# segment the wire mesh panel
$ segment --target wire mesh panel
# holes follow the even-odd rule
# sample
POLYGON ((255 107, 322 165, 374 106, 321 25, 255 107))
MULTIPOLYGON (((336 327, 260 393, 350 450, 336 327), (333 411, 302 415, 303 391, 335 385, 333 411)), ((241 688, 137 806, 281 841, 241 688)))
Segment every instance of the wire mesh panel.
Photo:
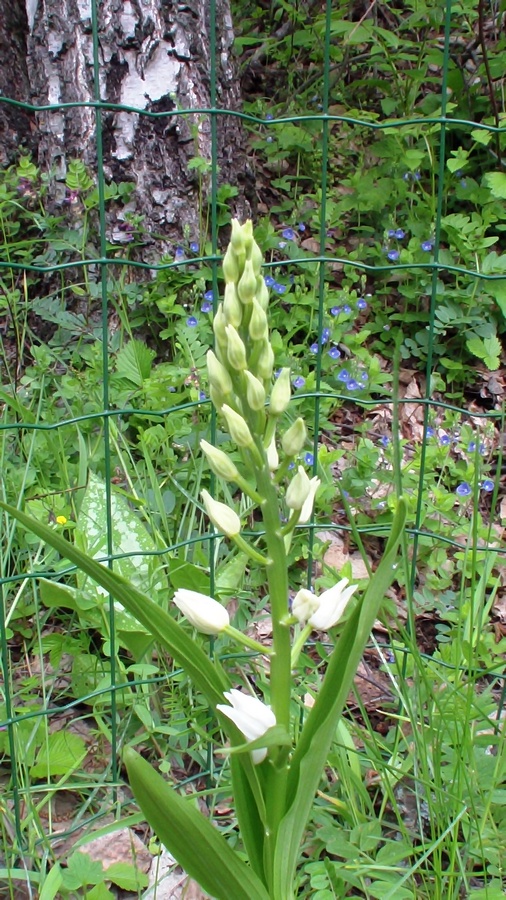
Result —
MULTIPOLYGON (((121 116, 148 117, 168 130, 172 122, 196 118, 209 136, 209 157, 193 165, 202 169, 201 233, 155 258, 138 244, 129 252, 133 224, 125 218, 115 244, 108 206, 121 192, 127 204, 136 186, 112 187, 103 156, 109 136, 97 4, 91 6, 96 173, 76 159, 68 166, 66 203, 71 212, 64 237, 56 235, 57 221, 30 206, 32 222, 44 229, 28 262, 19 242, 0 262, 2 284, 13 300, 7 310, 21 358, 6 360, 1 395, 2 498, 44 520, 168 607, 173 589, 181 585, 238 597, 241 622, 258 613, 253 597, 262 589, 241 558, 231 555, 203 519, 198 492, 209 480, 199 449, 199 438, 220 437, 207 392, 204 355, 212 342, 211 318, 220 294, 225 200, 218 162, 219 129, 236 116, 271 161, 294 147, 313 153, 317 186, 305 205, 306 220, 281 227, 287 211, 280 205, 270 230, 264 217, 258 229, 267 249, 265 273, 276 309, 277 365, 292 365, 294 394, 310 428, 312 444, 300 462, 323 479, 322 501, 309 526, 301 527, 293 558, 308 585, 324 567, 355 566, 360 549, 369 567, 390 526, 397 495, 406 494, 410 515, 391 614, 398 613, 403 626, 373 650, 390 675, 397 715, 408 710, 402 680, 410 683, 414 722, 426 702, 429 681, 443 692, 445 676, 455 689, 469 675, 489 692, 490 715, 500 722, 504 705, 502 660, 479 643, 500 584, 503 550, 501 536, 502 388, 481 384, 488 402, 455 403, 452 385, 470 352, 492 374, 499 366, 502 345, 488 326, 491 308, 506 306, 504 256, 485 228, 501 218, 490 204, 489 222, 478 221, 484 186, 463 184, 471 143, 498 162, 489 184, 493 199, 505 199, 500 137, 506 131, 496 107, 469 120, 455 117, 453 48, 462 35, 460 6, 429 7, 442 22, 438 39, 428 34, 435 82, 431 103, 403 118, 357 109, 347 110, 335 98, 336 41, 349 47, 348 66, 370 38, 370 16, 348 23, 329 3, 314 16, 315 51, 306 111, 277 116, 221 108, 217 86, 221 40, 214 1, 209 4, 209 106, 157 110, 116 104, 121 116), (23 362, 23 348, 31 326, 26 300, 74 346, 60 361, 41 340, 23 362), (394 188, 412 214, 412 232, 394 218, 379 236, 372 231, 394 188), (139 315, 148 294, 165 316, 166 358, 158 359, 148 315, 139 315), (419 621, 437 593, 438 644, 421 635, 419 621), (383 175, 355 150, 360 140, 373 160, 383 160, 383 175), (483 323, 477 327, 469 309, 482 299, 483 323), (50 286, 43 304, 32 288, 46 280, 50 286), (58 294, 74 298, 73 312, 62 309, 58 294), (453 206, 448 204, 448 178, 457 179, 453 206), (426 663, 425 675, 413 668, 413 655, 426 663), (84 220, 98 224, 98 237, 85 230, 84 220), (175 373, 175 347, 186 364, 175 373), (457 643, 450 626, 453 616, 461 631, 457 643), (93 377, 83 376, 78 360, 84 359, 93 377), (446 377, 440 377, 447 342, 446 377), (374 294, 375 320, 368 320, 374 294)), ((117 818, 128 824, 140 819, 120 777, 120 751, 125 741, 156 749, 173 740, 171 767, 181 782, 215 773, 211 741, 203 752, 202 729, 215 727, 183 673, 153 647, 149 634, 115 602, 49 548, 3 516, 0 636, 3 676, 0 743, 5 790, 1 804, 5 842, 22 861, 34 853, 48 862, 64 840, 117 818)), ((26 158, 14 171, 18 203, 31 203, 32 165, 26 158)), ((258 660, 229 654, 224 664, 255 670, 258 660)), ((426 788, 434 776, 419 763, 417 773, 426 788)), ((1 98, 0 104, 37 111, 37 107, 1 98)), ((394 760, 400 726, 388 743, 394 760)), ((444 715, 434 695, 433 719, 444 715)), ((394 38, 382 35, 394 54, 394 38)))

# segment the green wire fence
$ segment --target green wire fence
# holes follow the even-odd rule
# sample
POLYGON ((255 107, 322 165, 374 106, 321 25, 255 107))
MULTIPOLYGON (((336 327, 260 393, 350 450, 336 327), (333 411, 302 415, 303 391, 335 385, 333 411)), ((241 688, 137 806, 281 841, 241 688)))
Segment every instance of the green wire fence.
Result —
MULTIPOLYGON (((441 231, 448 136, 451 130, 485 130, 496 135, 505 134, 506 127, 453 118, 447 114, 449 65, 452 28, 457 27, 458 10, 447 0, 445 10, 440 116, 374 121, 330 113, 331 95, 332 1, 327 0, 323 58, 321 109, 315 113, 266 120, 218 107, 216 4, 210 0, 210 108, 155 112, 103 102, 100 95, 98 4, 91 0, 95 95, 93 103, 32 106, 0 97, 0 102, 33 112, 61 110, 73 106, 90 106, 95 110, 100 251, 95 258, 66 261, 47 266, 0 259, 0 274, 29 272, 52 275, 77 267, 100 270, 101 332, 103 377, 102 408, 47 424, 38 421, 37 414, 24 415, 22 408, 5 405, 0 428, 0 440, 15 442, 17 434, 44 433, 51 437, 91 422, 101 428, 108 551, 103 558, 111 567, 122 556, 114 553, 113 527, 114 463, 112 428, 128 417, 161 421, 189 410, 205 408, 205 400, 157 409, 114 408, 110 401, 109 325, 111 306, 108 294, 108 270, 164 271, 177 270, 188 261, 155 263, 108 256, 106 201, 103 140, 103 115, 109 110, 166 120, 174 117, 202 115, 209 118, 212 151, 209 198, 211 255, 192 258, 192 265, 204 263, 212 269, 215 303, 220 263, 217 202, 218 188, 217 142, 220 125, 226 116, 235 115, 254 127, 267 126, 273 131, 287 123, 319 123, 322 160, 320 192, 319 252, 310 258, 302 254, 289 260, 293 267, 318 266, 317 309, 318 335, 325 325, 325 275, 330 265, 341 264, 372 278, 392 269, 392 265, 373 265, 327 254, 327 209, 329 189, 329 151, 332 125, 343 122, 347 127, 380 131, 414 125, 438 129, 437 187, 432 260, 423 263, 395 264, 398 272, 431 273, 428 352, 425 373, 426 394, 415 401, 423 407, 425 431, 437 409, 468 416, 467 409, 435 400, 430 396, 438 280, 442 272, 449 278, 463 276, 475 279, 477 283, 504 281, 504 275, 479 272, 441 261, 441 231)), ((50 828, 48 836, 37 822, 37 787, 30 798, 19 775, 25 770, 21 750, 23 741, 30 740, 29 724, 101 702, 102 729, 110 743, 110 764, 93 780, 78 787, 89 795, 78 823, 67 834, 104 815, 110 809, 121 809, 117 788, 121 781, 117 761, 123 733, 121 698, 124 692, 178 681, 179 673, 120 681, 115 653, 110 653, 107 683, 57 706, 48 695, 37 709, 19 709, 13 677, 15 668, 9 634, 10 610, 19 591, 33 592, 33 615, 38 615, 38 578, 60 579, 74 570, 69 567, 47 572, 31 562, 27 551, 24 571, 11 570, 8 563, 13 524, 3 519, 6 568, 1 574, 0 646, 3 678, 3 718, 0 735, 6 736, 11 779, 8 797, 15 831, 11 836, 21 853, 33 847, 26 825, 28 803, 38 844, 48 845, 53 837, 63 837, 50 828), (111 787, 106 802, 97 800, 106 785, 111 787)), ((420 541, 429 539, 441 546, 462 549, 462 542, 424 527, 424 507, 427 448, 423 442, 413 524, 406 537, 411 546, 411 594, 415 588, 420 541)), ((314 466, 316 473, 322 403, 328 400, 349 401, 349 394, 323 389, 322 343, 315 357, 315 390, 298 392, 301 399, 313 403, 314 466)), ((197 544, 209 546, 208 563, 212 591, 215 577, 213 534, 197 534, 150 553, 161 559, 197 544)), ((365 410, 381 406, 392 409, 394 433, 401 405, 406 402, 386 394, 381 398, 353 398, 365 410)), ((315 530, 349 531, 351 527, 318 520, 307 527, 310 550, 314 547, 315 530)), ((111 599, 108 608, 108 629, 111 648, 115 646, 118 613, 111 599)), ((473 418, 503 424, 503 410, 488 412, 473 411, 473 418)), ((357 528, 360 534, 386 534, 389 526, 372 524, 357 528)), ((478 551, 504 555, 506 549, 492 540, 478 551)), ((27 489, 19 497, 3 496, 9 502, 24 503, 27 489)), ((122 814, 128 822, 136 818, 127 805, 122 814)), ((400 480, 401 466, 400 449, 397 445, 396 469, 400 480)), ((492 496, 492 510, 497 506, 498 484, 492 496)), ((266 264, 266 272, 281 265, 278 261, 266 264)), ((506 686, 500 704, 499 714, 506 703, 506 686)), ((212 758, 209 752, 207 771, 212 771, 212 758)), ((479 550, 475 530, 473 553, 479 550)), ((501 468, 501 450, 496 461, 501 468)))

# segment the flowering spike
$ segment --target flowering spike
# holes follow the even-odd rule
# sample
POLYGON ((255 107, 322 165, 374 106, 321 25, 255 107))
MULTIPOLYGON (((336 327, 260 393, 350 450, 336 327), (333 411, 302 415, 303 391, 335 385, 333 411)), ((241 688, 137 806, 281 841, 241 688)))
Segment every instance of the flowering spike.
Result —
POLYGON ((244 418, 235 411, 228 405, 224 404, 221 409, 222 414, 224 415, 231 438, 240 447, 251 447, 254 442, 248 426, 244 418))

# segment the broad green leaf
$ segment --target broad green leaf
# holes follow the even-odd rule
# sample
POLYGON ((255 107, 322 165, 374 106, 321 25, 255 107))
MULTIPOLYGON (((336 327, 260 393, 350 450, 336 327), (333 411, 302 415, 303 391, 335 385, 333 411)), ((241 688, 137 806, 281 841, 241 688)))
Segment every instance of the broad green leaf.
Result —
POLYGON ((27 515, 22 511, 0 501, 0 507, 25 527, 47 543, 99 584, 128 610, 168 651, 207 698, 213 707, 218 703, 223 702, 223 692, 230 689, 230 683, 218 661, 211 662, 207 656, 184 631, 167 612, 162 609, 147 596, 132 586, 120 575, 92 559, 47 525, 27 515))
POLYGON ((89 854, 80 851, 73 853, 68 859, 67 868, 63 870, 63 883, 66 888, 70 890, 75 890, 88 885, 95 885, 104 881, 104 872, 102 862, 93 860, 89 854))
POLYGON ((265 810, 263 822, 259 812, 263 799, 260 804, 255 797, 251 787, 252 780, 248 776, 244 763, 254 768, 250 756, 232 757, 230 763, 231 769, 235 812, 238 820, 241 837, 245 847, 251 867, 264 883, 265 877, 263 861, 265 824, 265 810))
POLYGON ((31 778, 48 778, 58 775, 67 775, 78 768, 87 753, 86 745, 83 738, 67 730, 62 730, 50 734, 39 749, 35 762, 30 769, 31 778))
POLYGON ((370 582, 361 602, 355 609, 347 622, 330 658, 325 676, 314 705, 309 714, 290 764, 286 794, 290 804, 278 830, 273 869, 273 895, 283 897, 290 896, 293 876, 297 862, 300 844, 331 744, 359 663, 386 592, 394 577, 394 565, 406 518, 406 503, 400 498, 387 545, 382 559, 370 582))
POLYGON ((138 387, 142 387, 145 379, 150 376, 152 364, 155 356, 155 352, 147 347, 145 343, 137 339, 132 339, 121 349, 116 358, 116 375, 129 381, 134 385, 138 387))
POLYGON ((201 885, 215 900, 269 900, 269 896, 262 882, 250 867, 232 850, 223 836, 195 807, 190 799, 183 799, 143 758, 130 748, 126 748, 123 755, 131 787, 142 812, 160 840, 174 856, 185 871, 201 885))
POLYGON ((484 181, 489 188, 494 198, 499 199, 506 199, 506 173, 502 172, 490 172, 484 175, 484 181))
POLYGON ((117 862, 109 866, 105 871, 105 876, 107 881, 111 881, 123 890, 137 892, 140 887, 146 887, 149 881, 148 876, 140 871, 131 863, 117 862))

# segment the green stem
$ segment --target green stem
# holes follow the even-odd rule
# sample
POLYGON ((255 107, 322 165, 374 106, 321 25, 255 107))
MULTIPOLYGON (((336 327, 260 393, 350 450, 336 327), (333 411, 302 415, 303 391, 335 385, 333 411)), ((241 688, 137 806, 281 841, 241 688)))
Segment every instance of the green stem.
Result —
POLYGON ((305 643, 312 630, 312 625, 307 624, 299 633, 293 644, 291 655, 291 664, 292 670, 297 665, 298 659, 305 643))
POLYGON ((257 652, 265 655, 269 655, 272 653, 272 649, 261 644, 230 625, 223 627, 222 633, 232 638, 236 642, 257 652))
POLYGON ((262 565, 268 570, 272 564, 272 560, 262 554, 253 547, 239 534, 230 536, 238 548, 245 552, 249 557, 262 565))

